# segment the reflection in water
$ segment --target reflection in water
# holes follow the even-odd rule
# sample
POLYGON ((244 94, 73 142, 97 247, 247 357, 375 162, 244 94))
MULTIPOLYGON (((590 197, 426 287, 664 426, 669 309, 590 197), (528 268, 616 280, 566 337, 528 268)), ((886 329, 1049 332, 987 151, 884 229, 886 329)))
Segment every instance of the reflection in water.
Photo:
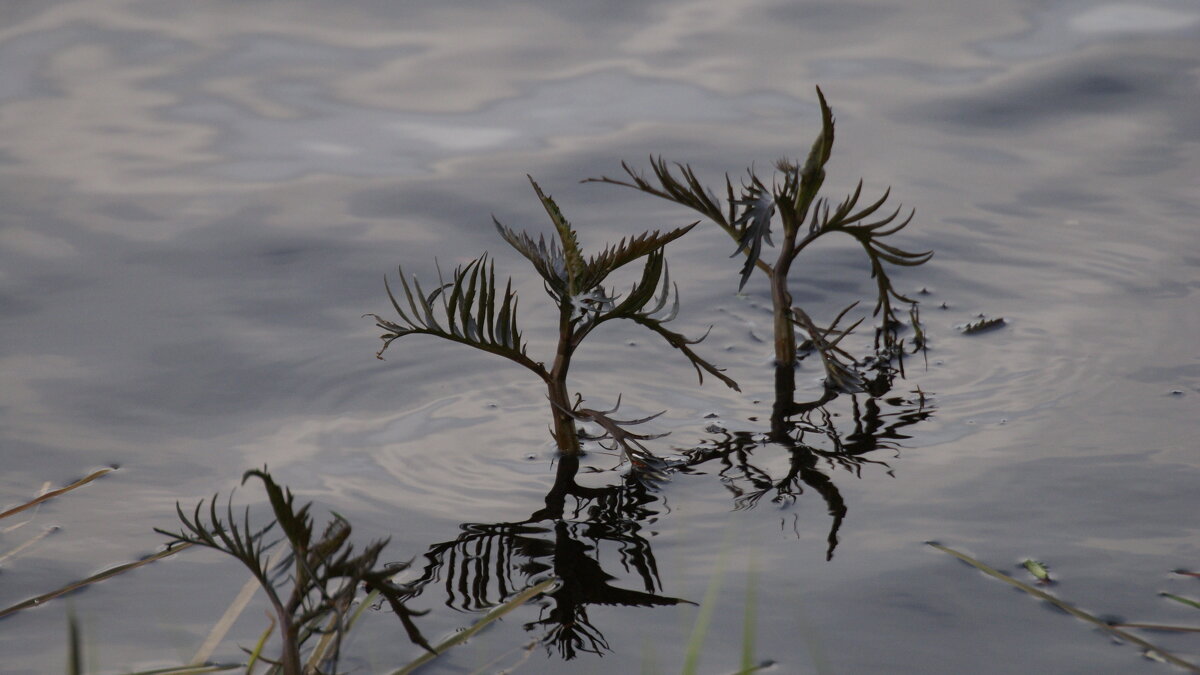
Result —
MULTIPOLYGON (((701 473, 707 463, 718 464, 720 481, 732 492, 735 510, 754 508, 764 497, 784 506, 796 503, 806 486, 822 496, 832 517, 825 559, 831 559, 848 508, 833 480, 831 469, 844 468, 859 477, 863 465, 887 463, 869 456, 880 450, 897 451, 904 438, 903 429, 930 417, 934 412, 919 389, 910 397, 850 397, 851 423, 840 427, 828 406, 838 395, 832 392, 809 404, 796 404, 789 399, 776 401, 771 434, 713 429, 717 437, 684 452, 682 461, 638 466, 624 474, 619 482, 599 488, 578 484, 579 457, 559 456, 555 482, 545 497, 545 506, 521 522, 463 523, 459 537, 430 547, 421 576, 410 585, 417 595, 440 584, 446 594, 446 605, 459 611, 483 612, 550 574, 559 578, 562 584, 550 594, 537 620, 524 625, 547 647, 569 661, 582 652, 600 655, 611 649, 602 632, 588 617, 589 605, 652 607, 674 605, 689 601, 661 594, 664 585, 644 526, 659 521, 657 484, 668 472, 701 473), (600 550, 615 546, 620 569, 632 573, 641 581, 641 590, 614 586, 617 576, 603 569, 600 550), (762 466, 781 448, 788 456, 788 467, 782 476, 774 476, 762 466)), ((779 382, 795 382, 781 373, 779 382)))
MULTIPOLYGON (((795 503, 807 485, 825 500, 832 521, 827 539, 826 560, 831 559, 838 542, 838 532, 847 512, 847 506, 828 470, 844 469, 859 477, 864 465, 875 464, 891 469, 885 461, 869 456, 880 450, 898 451, 901 442, 909 437, 900 430, 929 418, 934 413, 924 393, 917 389, 911 396, 865 397, 850 395, 851 417, 850 430, 837 425, 838 416, 828 408, 838 394, 830 388, 820 399, 805 403, 794 403, 794 375, 791 369, 777 368, 777 397, 773 410, 770 434, 718 431, 719 436, 685 453, 688 468, 716 460, 722 467, 718 474, 733 496, 736 509, 754 508, 765 496, 773 503, 785 506, 795 503), (788 465, 782 476, 777 477, 763 467, 770 453, 780 449, 787 453, 788 465), (879 405, 882 399, 888 411, 879 405)), ((885 378, 890 386, 892 371, 888 370, 870 384, 878 387, 885 378)))
POLYGON ((643 524, 656 518, 654 480, 646 471, 629 471, 618 484, 597 488, 578 485, 579 457, 561 456, 555 482, 545 499, 545 507, 533 513, 528 520, 512 523, 465 523, 458 538, 432 546, 426 554, 427 564, 421 577, 411 585, 419 593, 434 581, 443 581, 449 607, 466 611, 483 611, 503 601, 506 597, 551 572, 561 580, 560 588, 547 595, 550 601, 537 620, 525 625, 526 630, 544 632, 540 639, 569 661, 581 651, 600 655, 610 648, 601 631, 589 621, 587 607, 593 604, 644 607, 672 605, 687 601, 655 594, 663 587, 649 541, 642 533, 643 524), (636 571, 645 590, 622 589, 609 583, 617 578, 603 569, 597 552, 606 544, 616 545, 623 569, 636 571), (567 497, 575 498, 568 512, 567 497))

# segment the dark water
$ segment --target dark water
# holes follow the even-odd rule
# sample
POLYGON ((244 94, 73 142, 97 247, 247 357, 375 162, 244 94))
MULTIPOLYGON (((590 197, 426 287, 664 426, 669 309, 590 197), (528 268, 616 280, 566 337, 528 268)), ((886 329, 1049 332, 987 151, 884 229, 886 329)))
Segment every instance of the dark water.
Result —
MULTIPOLYGON (((701 601, 714 579, 721 579, 700 672, 736 670, 747 597, 757 597, 756 655, 782 672, 1164 673, 1168 668, 922 544, 933 538, 1013 573, 1026 556, 1050 563, 1059 595, 1091 611, 1137 621, 1196 625, 1196 612, 1157 596, 1164 591, 1197 598, 1200 588, 1168 571, 1200 564, 1198 275, 1200 12, 1192 2, 886 3, 481 3, 477 6, 372 2, 106 2, 6 2, 0 11, 0 501, 10 506, 104 465, 120 465, 113 475, 2 524, 0 556, 54 525, 62 529, 0 564, 0 607, 156 550, 175 506, 235 488, 243 470, 265 464, 301 497, 350 517, 360 538, 391 536, 390 560, 453 552, 413 605, 433 610, 420 624, 434 638, 474 621, 477 607, 544 575, 555 560, 588 583, 584 646, 568 664, 558 642, 535 648, 518 672, 678 672, 697 608, 661 599, 701 601), (655 485, 625 485, 608 511, 537 521, 555 479, 541 383, 506 362, 429 338, 405 338, 379 363, 377 329, 360 315, 386 309, 382 278, 399 263, 424 278, 488 249, 516 278, 530 350, 545 354, 553 321, 531 269, 495 235, 490 215, 516 228, 549 229, 524 174, 552 192, 591 248, 647 229, 683 226, 693 214, 641 194, 577 182, 659 154, 691 163, 707 180, 806 152, 819 123, 813 85, 821 84, 839 121, 826 192, 837 199, 859 179, 919 211, 900 244, 937 253, 928 265, 896 274, 898 289, 921 295, 931 348, 884 402, 842 397, 827 409, 840 434, 878 422, 883 446, 846 465, 758 441, 771 400, 769 292, 756 278, 739 298, 727 237, 707 224, 667 249, 684 301, 675 329, 710 336, 698 349, 742 383, 741 395, 696 378, 684 359, 633 327, 612 327, 582 349, 571 383, 599 408, 621 399, 628 417, 669 410, 649 425, 656 452, 680 457, 707 440, 748 451, 757 476, 802 475, 791 495, 766 494, 750 509, 746 469, 714 459, 655 485), (919 389, 930 396, 933 415, 894 429, 919 389), (979 314, 1006 319, 1003 329, 968 337, 957 330, 979 314), (454 571, 502 551, 489 573, 454 571), (604 605, 616 588, 642 606, 604 605), (607 512, 637 519, 599 525, 607 512)), ((169 665, 189 658, 247 576, 216 554, 189 553, 101 584, 73 597, 95 673, 169 665)), ((516 664, 567 600, 524 608, 438 662, 430 672, 489 672, 516 664)), ((0 620, 3 672, 60 672, 64 669, 66 600, 0 620)), ((857 250, 828 245, 802 259, 794 294, 813 315, 827 316, 873 288, 857 250)), ((418 654, 382 614, 354 633, 344 665, 384 673, 418 654)), ((247 612, 216 656, 233 660, 264 626, 260 606, 247 612)), ((1155 643, 1195 662, 1200 644, 1189 635, 1146 634, 1155 643)), ((800 392, 819 395, 819 371, 809 360, 800 373, 800 392)), ((619 471, 579 475, 589 487, 621 485, 619 471)), ((609 470, 617 458, 593 453, 591 464, 609 470)))

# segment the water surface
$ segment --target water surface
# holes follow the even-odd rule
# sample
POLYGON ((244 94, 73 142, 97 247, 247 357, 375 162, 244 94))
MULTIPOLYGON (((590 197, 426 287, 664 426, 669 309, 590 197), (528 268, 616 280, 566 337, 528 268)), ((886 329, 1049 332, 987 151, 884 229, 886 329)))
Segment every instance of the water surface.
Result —
MULTIPOLYGON (((174 506, 234 489, 243 470, 266 464, 301 497, 350 517, 360 538, 391 536, 390 559, 405 560, 474 532, 476 542, 545 508, 556 470, 542 385, 513 365, 430 338, 405 338, 379 363, 377 329, 361 314, 386 310, 382 279, 400 263, 423 278, 489 250, 515 281, 531 350, 546 355, 554 319, 527 264, 497 238, 490 219, 543 233, 550 229, 524 174, 552 192, 592 250, 623 236, 691 223, 692 213, 640 194, 578 180, 644 164, 651 152, 690 163, 709 181, 806 152, 820 123, 813 85, 827 93, 839 127, 825 192, 837 200, 859 180, 919 212, 899 244, 937 253, 928 266, 896 273, 899 290, 920 295, 931 347, 879 409, 884 416, 909 411, 919 386, 935 411, 854 468, 814 460, 794 497, 746 505, 741 484, 715 460, 648 487, 629 486, 636 527, 589 528, 586 513, 521 534, 531 579, 551 553, 585 550, 614 589, 698 602, 724 566, 701 670, 731 673, 738 665, 748 568, 758 569, 756 654, 783 672, 1164 672, 1163 666, 923 545, 933 538, 1011 572, 1025 556, 1047 561, 1060 581, 1054 592, 1094 612, 1154 623, 1195 623, 1194 612, 1157 597, 1161 590, 1197 598, 1200 590, 1168 571, 1200 565, 1196 400, 1200 393, 1196 213, 1200 12, 1192 2, 805 3, 735 2, 458 4, 89 1, 6 4, 0 12, 0 365, 1 502, 12 505, 106 465, 121 468, 91 486, 43 505, 23 526, 0 533, 0 551, 10 551, 52 525, 62 529, 2 565, 2 607, 158 549, 154 527, 174 527, 174 506), (958 330, 980 314, 1005 318, 1005 328, 969 337, 958 330), (845 513, 838 510, 814 483, 835 486, 845 513), (826 561, 834 520, 838 547, 826 561)), ((673 432, 652 446, 666 456, 765 431, 771 395, 769 289, 756 278, 739 297, 726 235, 704 224, 667 250, 684 302, 675 329, 710 336, 698 349, 742 383, 743 394, 696 380, 685 360, 635 327, 608 327, 582 350, 571 381, 598 408, 621 398, 629 418, 668 410, 649 430, 673 432)), ((188 659, 247 576, 233 561, 191 552, 96 586, 72 598, 98 673, 166 665, 188 659)), ((693 605, 649 602, 643 606, 589 604, 586 619, 605 645, 566 662, 553 641, 534 648, 520 672, 676 672, 697 610, 693 605)), ((812 315, 827 317, 873 287, 854 248, 825 245, 802 258, 794 293, 812 315)), ((0 621, 0 649, 7 673, 61 671, 65 660, 65 601, 0 621)), ((523 644, 545 635, 548 606, 523 608, 429 670, 467 672, 520 662, 523 644)), ((380 614, 348 644, 346 666, 379 673, 418 654, 380 614)), ((471 598, 431 583, 417 600, 427 635, 441 636, 477 618, 471 598)), ((261 631, 261 611, 249 611, 217 656, 231 659, 261 631)), ((751 451, 765 475, 786 475, 795 454, 768 443, 751 451)), ((1180 635, 1149 634, 1149 639, 1195 662, 1200 644, 1180 635)), ((850 429, 863 397, 830 406, 839 428, 850 429)), ((819 395, 819 369, 805 361, 800 390, 819 395)), ((590 486, 620 485, 618 473, 580 474, 590 486)), ((493 585, 476 597, 496 602, 506 589, 493 585)), ((591 464, 611 469, 617 458, 594 453, 591 464)))

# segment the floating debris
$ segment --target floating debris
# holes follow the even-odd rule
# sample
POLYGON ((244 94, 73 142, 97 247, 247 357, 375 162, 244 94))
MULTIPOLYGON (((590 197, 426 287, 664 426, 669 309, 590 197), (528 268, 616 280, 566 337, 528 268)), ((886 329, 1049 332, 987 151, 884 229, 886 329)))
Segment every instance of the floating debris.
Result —
POLYGON ((1032 575, 1037 579, 1038 583, 1046 585, 1054 583, 1050 576, 1048 566, 1041 562, 1031 559, 1027 559, 1022 562, 1022 566, 1032 575))
POLYGON ((966 325, 962 328, 962 332, 968 335, 977 334, 1001 328, 1006 325, 1004 317, 999 317, 992 319, 988 319, 980 315, 980 320, 966 325))

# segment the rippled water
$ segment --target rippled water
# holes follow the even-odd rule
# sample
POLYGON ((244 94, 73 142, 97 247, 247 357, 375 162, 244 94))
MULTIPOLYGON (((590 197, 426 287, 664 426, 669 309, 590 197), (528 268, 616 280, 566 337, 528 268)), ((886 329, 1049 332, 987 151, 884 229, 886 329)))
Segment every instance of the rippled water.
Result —
MULTIPOLYGON (((736 670, 746 598, 757 594, 756 654, 782 672, 862 673, 1165 672, 1166 667, 922 544, 933 538, 1010 572, 1027 556, 1050 563, 1060 596, 1099 614, 1152 623, 1196 623, 1195 611, 1157 597, 1163 591, 1200 598, 1200 587, 1168 571, 1200 565, 1198 274, 1200 11, 1193 2, 797 3, 742 2, 401 4, 381 2, 9 2, 0 9, 0 503, 11 506, 108 464, 119 471, 2 524, 0 557, 54 525, 62 529, 0 563, 0 607, 158 549, 175 506, 235 488, 243 470, 265 464, 300 497, 350 517, 360 538, 392 536, 388 559, 425 561, 431 546, 462 552, 543 508, 555 477, 543 387, 525 371, 482 354, 419 336, 398 342, 383 363, 373 358, 378 330, 362 314, 386 309, 382 278, 399 264, 424 278, 488 249, 515 277, 530 348, 547 358, 554 319, 526 262, 502 244, 489 219, 544 233, 549 227, 524 174, 552 192, 591 249, 626 235, 690 223, 692 213, 635 192, 577 181, 643 164, 651 152, 690 163, 709 181, 806 151, 820 124, 813 85, 827 93, 839 126, 825 194, 839 199, 860 178, 918 212, 899 244, 937 253, 929 265, 896 273, 899 290, 921 295, 931 349, 879 409, 886 421, 910 409, 919 386, 935 411, 855 467, 812 460, 795 495, 745 509, 745 481, 713 459, 658 484, 619 493, 640 509, 636 528, 590 529, 582 515, 506 541, 513 567, 482 580, 492 601, 553 564, 544 547, 612 587, 699 602, 715 577, 722 579, 701 672, 736 670), (967 337, 958 330, 980 314, 1006 319, 1003 329, 967 337), (838 548, 825 561, 834 522, 838 548)), ((698 349, 742 383, 742 394, 696 379, 685 360, 634 327, 610 327, 581 350, 571 381, 597 408, 621 398, 628 417, 669 411, 650 424, 656 452, 679 457, 713 438, 765 432, 771 396, 769 290, 756 278, 739 297, 727 237, 706 223, 667 250, 684 301, 675 329, 710 336, 698 349)), ((73 595, 94 673, 166 665, 188 659, 247 577, 235 563, 191 551, 73 595)), ((518 672, 677 672, 696 607, 587 605, 586 623, 608 646, 564 662, 554 645, 523 652, 552 606, 522 608, 429 669, 455 673, 520 664, 518 672)), ((61 672, 65 660, 67 600, 0 620, 3 672, 61 672)), ((858 250, 829 245, 802 258, 793 293, 817 317, 873 290, 858 250)), ((417 655, 382 614, 354 633, 344 666, 380 673, 417 655)), ((441 636, 476 619, 448 563, 416 600, 427 635, 441 636)), ((251 609, 216 656, 233 660, 263 629, 262 612, 251 609)), ((796 465, 783 447, 754 449, 754 468, 777 478, 796 465)), ((613 457, 593 453, 584 485, 621 485, 613 457)), ((1200 644, 1188 634, 1146 634, 1183 658, 1200 659, 1200 644)), ((843 397, 828 409, 844 434, 868 403, 843 397)), ((805 362, 800 390, 817 396, 819 369, 805 362)), ((249 486, 237 499, 262 501, 249 486)))

